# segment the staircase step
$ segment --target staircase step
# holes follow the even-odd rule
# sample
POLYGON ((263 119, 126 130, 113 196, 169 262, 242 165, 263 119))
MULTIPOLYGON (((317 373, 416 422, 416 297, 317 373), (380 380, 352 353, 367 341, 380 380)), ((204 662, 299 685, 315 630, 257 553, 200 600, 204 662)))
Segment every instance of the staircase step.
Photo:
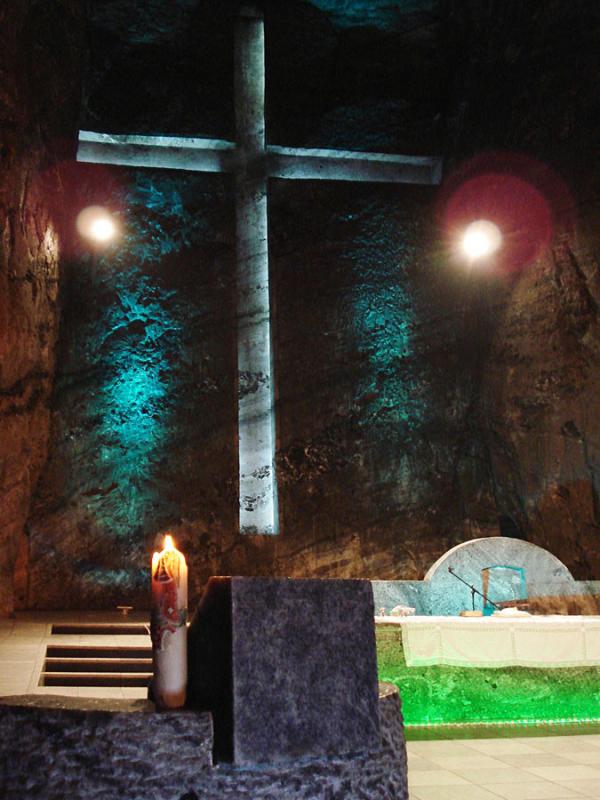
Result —
POLYGON ((68 672, 59 673, 55 672, 42 672, 39 685, 43 686, 108 687, 148 687, 152 679, 152 672, 128 673, 119 672, 111 673, 92 673, 84 672, 80 673, 68 672))
POLYGON ((51 632, 53 634, 88 635, 132 635, 149 636, 149 624, 138 623, 61 623, 52 625, 51 632))
POLYGON ((45 662, 44 671, 48 673, 64 673, 68 672, 83 673, 145 673, 152 672, 152 658, 82 658, 78 657, 70 658, 63 658, 47 657, 45 662))
POLYGON ((117 659, 142 659, 151 658, 153 649, 149 646, 130 646, 90 645, 61 645, 47 645, 46 657, 51 658, 89 658, 108 659, 112 658, 117 659))

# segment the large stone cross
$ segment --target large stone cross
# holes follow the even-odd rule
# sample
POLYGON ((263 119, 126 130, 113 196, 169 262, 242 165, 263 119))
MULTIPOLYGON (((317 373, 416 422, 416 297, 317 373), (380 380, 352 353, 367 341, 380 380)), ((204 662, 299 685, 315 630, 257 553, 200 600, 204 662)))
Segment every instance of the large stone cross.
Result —
POLYGON ((441 160, 436 158, 316 149, 290 148, 266 144, 264 100, 265 88, 264 25, 262 13, 251 7, 241 10, 236 22, 235 51, 235 100, 236 142, 206 139, 163 136, 117 135, 79 131, 78 161, 234 174, 236 182, 237 311, 239 470, 239 526, 242 533, 274 534, 278 532, 277 487, 275 468, 275 425, 270 317, 267 221, 267 190, 269 177, 288 179, 313 179, 438 184, 441 177, 441 160))

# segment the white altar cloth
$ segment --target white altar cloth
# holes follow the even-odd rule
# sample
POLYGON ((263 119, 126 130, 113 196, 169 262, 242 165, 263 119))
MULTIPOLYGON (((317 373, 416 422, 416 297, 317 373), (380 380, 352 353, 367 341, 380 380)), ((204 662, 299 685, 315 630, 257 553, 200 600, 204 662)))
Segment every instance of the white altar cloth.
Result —
POLYGON ((392 617, 376 617, 376 623, 400 625, 407 666, 426 666, 438 664, 455 666, 490 667, 520 666, 544 668, 600 666, 600 617, 566 616, 490 617, 452 617, 448 616, 392 617))

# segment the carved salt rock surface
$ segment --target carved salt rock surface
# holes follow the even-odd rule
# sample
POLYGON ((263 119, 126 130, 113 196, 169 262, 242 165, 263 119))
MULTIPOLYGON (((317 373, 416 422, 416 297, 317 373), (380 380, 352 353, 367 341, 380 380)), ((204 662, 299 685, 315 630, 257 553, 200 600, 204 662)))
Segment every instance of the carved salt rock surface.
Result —
POLYGON ((58 797, 82 798, 122 798, 129 800, 151 796, 177 797, 191 778, 199 776, 212 765, 212 725, 210 715, 178 711, 157 713, 149 702, 29 695, 2 699, 0 703, 0 792, 1 796, 45 800, 58 797))
POLYGON ((494 513, 485 474, 483 443, 471 442, 467 418, 470 376, 460 358, 467 347, 460 320, 461 291, 453 294, 446 283, 449 274, 422 267, 418 245, 427 234, 426 227, 412 218, 428 214, 424 190, 356 186, 341 189, 317 186, 313 191, 313 206, 328 213, 306 213, 293 193, 283 199, 289 217, 298 220, 292 229, 274 225, 273 260, 281 265, 276 289, 280 343, 276 368, 280 387, 281 445, 279 467, 283 530, 292 530, 301 541, 310 538, 310 529, 336 532, 312 555, 307 548, 280 548, 286 571, 317 568, 320 557, 336 575, 349 575, 358 557, 365 577, 420 577, 431 562, 461 536, 463 524, 454 501, 458 490, 478 524, 489 525, 494 513))
MULTIPOLYGON (((270 214, 278 389, 282 536, 277 542, 245 541, 236 535, 235 428, 231 259, 233 212, 222 186, 120 173, 128 207, 126 245, 110 267, 105 260, 87 285, 81 264, 66 276, 63 364, 55 401, 55 442, 32 518, 31 604, 74 605, 144 602, 148 550, 157 531, 176 523, 194 576, 196 600, 209 574, 238 573, 421 578, 432 561, 461 540, 498 532, 498 515, 511 516, 523 533, 561 557, 578 578, 598 576, 597 517, 593 502, 597 482, 596 329, 578 298, 587 290, 595 299, 594 262, 573 246, 581 273, 535 267, 506 288, 471 286, 444 261, 430 213, 432 197, 422 191, 377 187, 292 187, 273 181, 270 214), (121 377, 133 367, 145 380, 133 406, 143 434, 125 439, 129 398, 121 377), (560 368, 547 370, 548 342, 560 341, 560 368), (475 337, 466 322, 471 311, 482 321, 475 337)), ((570 3, 542 11, 502 2, 484 13, 468 4, 451 2, 441 18, 450 37, 443 48, 430 28, 394 39, 388 29, 335 29, 330 17, 305 4, 282 11, 270 41, 269 137, 284 144, 382 145, 391 152, 404 152, 407 142, 422 152, 437 140, 456 160, 480 147, 536 148, 568 177, 583 207, 591 196, 598 164, 591 159, 590 128, 579 123, 597 103, 596 27, 570 3), (574 86, 564 58, 547 59, 569 29, 583 67, 574 86), (423 91, 422 75, 435 76, 435 91, 423 91), (490 80, 503 90, 489 93, 490 80)), ((123 2, 95 5, 98 21, 89 113, 109 130, 123 129, 227 136, 233 128, 230 97, 232 29, 219 4, 178 4, 173 16, 123 2)), ((582 240, 596 253, 599 237, 590 223, 582 240)))
POLYGON ((314 5, 322 9, 332 16, 334 23, 342 27, 362 26, 375 26, 383 30, 389 30, 401 25, 407 18, 413 20, 421 15, 427 19, 431 10, 431 3, 426 0, 419 0, 407 3, 403 0, 348 0, 314 0, 314 5))
MULTIPOLYGON (((58 353, 57 406, 50 457, 41 481, 30 522, 31 562, 28 603, 35 608, 62 607, 67 604, 106 608, 127 602, 140 608, 148 605, 148 566, 155 535, 181 516, 194 519, 218 510, 220 523, 229 530, 236 528, 237 504, 233 484, 236 473, 233 433, 235 429, 234 364, 230 357, 234 341, 233 313, 227 301, 231 294, 233 256, 219 232, 223 217, 233 216, 232 206, 223 198, 220 180, 202 184, 175 176, 160 181, 154 174, 137 172, 129 184, 117 180, 105 203, 121 205, 123 191, 129 211, 125 235, 111 258, 102 256, 93 264, 76 263, 66 272, 63 305, 63 332, 58 353)), ((205 580, 204 563, 208 554, 197 529, 177 540, 187 557, 197 548, 201 567, 194 579, 205 580)))
POLYGON ((600 379, 597 356, 600 352, 600 329, 597 318, 600 291, 597 280, 597 265, 593 258, 567 238, 557 246, 552 255, 533 268, 518 281, 511 294, 508 306, 499 321, 486 371, 485 389, 495 440, 491 455, 501 500, 530 540, 550 550, 567 563, 578 578, 593 578, 600 574, 600 539, 595 497, 599 487, 600 447, 597 426, 597 413, 600 379))
POLYGON ((373 590, 375 613, 382 609, 386 612, 382 616, 388 615, 396 605, 400 605, 414 608, 416 615, 425 614, 427 605, 426 600, 426 585, 421 581, 389 581, 375 580, 371 582, 373 590))
POLYGON ((27 542, 24 532, 30 500, 47 453, 50 414, 49 405, 54 367, 54 348, 58 330, 58 290, 61 216, 54 201, 62 197, 56 168, 48 169, 57 159, 57 140, 74 129, 77 117, 78 79, 81 55, 81 10, 78 3, 61 0, 41 10, 36 3, 24 1, 2 10, 3 43, 0 59, 3 86, 0 90, 0 145, 3 169, 0 196, 0 615, 13 610, 13 578, 18 555, 16 590, 20 600, 26 581, 27 542), (23 53, 36 52, 33 60, 23 63, 23 53), (65 59, 57 63, 56 52, 62 49, 65 59))
MULTIPOLYGON (((457 546, 442 556, 428 571, 425 577, 427 613, 435 615, 453 615, 472 607, 471 591, 448 571, 449 566, 462 578, 483 593, 481 569, 494 566, 524 567, 528 594, 530 580, 563 591, 569 586, 571 594, 575 592, 576 583, 566 566, 555 556, 542 548, 521 540, 504 537, 492 537, 470 541, 457 546)), ((494 578, 490 577, 489 598, 494 601, 494 578)), ((483 600, 476 595, 474 608, 481 608, 483 600)), ((520 597, 520 584, 515 589, 514 597, 520 597)))
MULTIPOLYGON (((54 444, 31 519, 32 555, 29 603, 38 606, 144 604, 146 555, 158 530, 179 523, 177 536, 190 560, 193 602, 210 574, 227 573, 393 577, 417 575, 456 539, 455 472, 463 473, 464 418, 452 408, 455 399, 466 409, 455 345, 460 338, 461 307, 436 275, 421 285, 420 244, 427 230, 414 221, 428 211, 429 194, 406 187, 299 187, 272 181, 269 213, 277 323, 275 373, 279 398, 281 449, 278 461, 284 535, 278 542, 244 541, 236 535, 235 386, 231 349, 235 333, 232 272, 233 213, 223 182, 117 171, 123 190, 106 198, 126 208, 126 236, 113 255, 91 269, 76 266, 66 275, 64 333, 60 354, 54 444), (422 508, 442 507, 439 541, 427 536, 440 517, 423 520, 422 508), (431 314, 437 321, 431 338, 424 336, 431 314), (439 360, 448 368, 443 376, 433 363, 439 360)), ((110 76, 100 65, 92 83, 92 111, 113 127, 126 114, 130 124, 197 134, 208 118, 195 105, 138 107, 126 93, 127 82, 114 61, 110 76)), ((270 89, 269 137, 289 144, 300 134, 290 108, 309 84, 299 63, 286 105, 278 104, 289 73, 287 12, 267 20, 268 51, 275 82, 270 89)), ((339 143, 351 117, 353 131, 344 141, 402 152, 405 129, 384 132, 385 98, 372 125, 373 104, 359 96, 349 117, 344 110, 320 120, 314 92, 310 93, 311 131, 319 130, 320 144, 339 143)), ((321 13, 305 9, 294 23, 294 37, 304 42, 311 31, 319 46, 302 49, 321 79, 333 81, 328 103, 337 91, 334 75, 318 66, 333 52, 331 26, 321 13)), ((231 92, 231 77, 218 60, 206 66, 206 75, 231 92)), ((194 59, 212 27, 199 25, 191 31, 194 59)), ((467 498, 481 471, 477 465, 474 480, 465 481, 465 508, 475 506, 467 498)), ((109 64, 108 54, 97 54, 93 64, 109 64)), ((221 87, 217 106, 227 107, 221 87)), ((141 51, 137 67, 148 66, 141 51)), ((183 96, 192 84, 181 80, 183 96)))
POLYGON ((17 797, 21 800, 47 800, 67 796, 73 800, 146 800, 150 797, 176 797, 188 800, 271 800, 275 797, 297 800, 327 796, 341 800, 408 800, 406 750, 398 690, 390 684, 379 684, 379 711, 382 735, 380 748, 371 752, 344 758, 339 757, 308 759, 281 765, 272 764, 240 769, 230 765, 211 766, 212 732, 210 714, 175 712, 154 713, 152 704, 142 701, 83 700, 74 698, 29 695, 2 699, 0 703, 0 792, 7 797, 17 797))
POLYGON ((450 46, 468 54, 469 65, 453 73, 456 94, 462 101, 456 141, 469 153, 477 147, 519 149, 535 155, 565 178, 576 208, 563 200, 555 210, 558 237, 549 253, 511 278, 503 298, 488 298, 487 312, 494 321, 493 342, 484 367, 482 390, 482 430, 486 436, 499 512, 512 518, 526 538, 550 550, 568 565, 576 578, 594 578, 600 573, 599 519, 595 499, 598 488, 598 419, 599 333, 597 321, 599 236, 591 203, 599 177, 599 162, 590 156, 590 128, 579 123, 589 113, 584 109, 597 109, 598 66, 594 59, 598 12, 596 5, 586 3, 585 14, 564 3, 536 10, 509 3, 497 3, 488 17, 472 17, 475 26, 468 35, 460 1, 451 3, 450 46), (577 45, 581 82, 564 93, 565 74, 556 61, 556 70, 547 63, 547 37, 559 41, 567 28, 577 45), (491 94, 487 89, 491 80, 503 90, 491 94), (561 241, 561 225, 567 230, 561 241))

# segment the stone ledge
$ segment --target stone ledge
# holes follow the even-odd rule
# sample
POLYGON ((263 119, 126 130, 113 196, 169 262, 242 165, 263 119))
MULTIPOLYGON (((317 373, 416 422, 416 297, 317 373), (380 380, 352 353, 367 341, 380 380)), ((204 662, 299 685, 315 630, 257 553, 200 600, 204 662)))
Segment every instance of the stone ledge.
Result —
POLYGON ((383 747, 375 752, 345 757, 308 759, 284 765, 264 765, 252 768, 229 765, 212 766, 212 721, 209 714, 186 711, 156 712, 148 701, 70 698, 48 695, 26 695, 0 699, 0 797, 7 800, 154 800, 308 800, 407 800, 406 752, 398 691, 391 684, 380 684, 379 704, 383 747))

